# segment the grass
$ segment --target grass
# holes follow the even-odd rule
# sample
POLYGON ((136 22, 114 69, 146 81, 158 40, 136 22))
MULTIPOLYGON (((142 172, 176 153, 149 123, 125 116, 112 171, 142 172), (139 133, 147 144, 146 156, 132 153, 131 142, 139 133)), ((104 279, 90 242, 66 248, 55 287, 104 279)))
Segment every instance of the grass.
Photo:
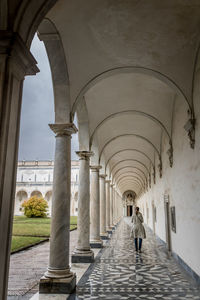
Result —
MULTIPOLYGON (((25 216, 16 216, 14 217, 13 228, 13 233, 11 251, 12 252, 28 246, 39 242, 50 236, 50 227, 51 219, 49 218, 28 218, 25 216)), ((77 227, 77 217, 71 215, 70 220, 70 230, 71 230, 77 227)))
POLYGON ((45 238, 37 237, 32 237, 18 236, 14 236, 12 237, 11 252, 12 252, 22 249, 33 244, 35 244, 43 240, 45 240, 45 238))

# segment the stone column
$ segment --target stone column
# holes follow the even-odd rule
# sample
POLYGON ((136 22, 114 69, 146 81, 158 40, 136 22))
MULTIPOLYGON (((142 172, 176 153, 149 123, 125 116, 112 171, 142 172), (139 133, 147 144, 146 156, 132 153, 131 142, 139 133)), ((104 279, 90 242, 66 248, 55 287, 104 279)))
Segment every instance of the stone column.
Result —
POLYGON ((69 259, 69 249, 70 227, 70 208, 71 186, 71 134, 78 132, 76 128, 72 123, 68 124, 50 124, 50 127, 56 135, 56 143, 54 165, 53 191, 52 202, 51 238, 50 241, 50 251, 49 266, 47 271, 40 281, 39 289, 40 293, 70 293, 75 289, 76 283, 76 275, 70 272, 69 259))
POLYGON ((113 219, 113 188, 114 184, 110 184, 110 226, 112 230, 114 228, 113 219))
POLYGON ((110 183, 111 181, 109 180, 107 180, 105 181, 106 185, 106 229, 108 233, 112 233, 112 229, 110 225, 110 183))
POLYGON ((116 202, 115 204, 116 197, 115 186, 113 186, 113 223, 115 227, 116 223, 116 202))
POLYGON ((90 199, 90 220, 91 218, 90 227, 90 244, 91 248, 101 248, 102 246, 102 241, 100 238, 100 208, 99 189, 99 171, 101 168, 101 166, 92 166, 90 167, 91 171, 91 180, 90 199))
MULTIPOLYGON (((0 243, 1 247, 0 254, 0 299, 7 299, 7 286, 9 270, 10 252, 12 233, 12 226, 14 210, 15 194, 16 178, 18 151, 21 107, 22 93, 24 77, 27 75, 35 75, 39 70, 36 65, 37 63, 24 42, 18 34, 1 28, 0 35, 0 142, 0 223, 0 243)), ((7 6, 5 2, 1 8, 2 9, 7 6)))
POLYGON ((90 247, 90 241, 89 243, 90 233, 90 192, 89 169, 89 162, 90 158, 94 153, 87 151, 80 151, 76 153, 80 156, 79 163, 80 161, 79 170, 79 182, 78 205, 78 237, 76 249, 73 253, 72 258, 72 263, 90 263, 94 261, 94 254, 90 247))
POLYGON ((105 181, 106 175, 103 175, 103 174, 99 176, 100 182, 100 236, 102 240, 108 239, 108 235, 106 231, 106 198, 105 181))

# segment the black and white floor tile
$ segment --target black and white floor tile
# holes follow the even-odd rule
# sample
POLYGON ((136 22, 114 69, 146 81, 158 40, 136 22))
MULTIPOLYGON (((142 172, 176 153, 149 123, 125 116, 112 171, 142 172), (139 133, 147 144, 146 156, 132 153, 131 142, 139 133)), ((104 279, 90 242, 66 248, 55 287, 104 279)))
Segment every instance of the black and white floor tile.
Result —
POLYGON ((149 230, 146 238, 143 243, 143 249, 142 253, 135 253, 133 241, 130 238, 130 227, 125 217, 118 226, 110 239, 97 257, 94 264, 91 264, 89 268, 78 283, 76 293, 69 298, 71 300, 101 299, 114 300, 122 299, 127 300, 127 299, 160 300, 162 299, 167 300, 200 300, 200 289, 191 281, 177 264, 173 258, 169 257, 163 245, 160 245, 149 230))

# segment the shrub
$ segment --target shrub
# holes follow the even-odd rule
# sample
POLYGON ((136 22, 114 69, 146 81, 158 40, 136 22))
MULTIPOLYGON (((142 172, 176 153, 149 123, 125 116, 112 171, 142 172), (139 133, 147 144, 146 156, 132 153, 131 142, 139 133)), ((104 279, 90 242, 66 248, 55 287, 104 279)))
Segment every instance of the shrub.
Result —
POLYGON ((48 206, 48 205, 47 201, 43 198, 42 197, 40 198, 36 196, 32 196, 30 199, 26 200, 22 203, 22 206, 24 210, 24 215, 30 218, 35 217, 44 217, 48 216, 46 214, 48 206))

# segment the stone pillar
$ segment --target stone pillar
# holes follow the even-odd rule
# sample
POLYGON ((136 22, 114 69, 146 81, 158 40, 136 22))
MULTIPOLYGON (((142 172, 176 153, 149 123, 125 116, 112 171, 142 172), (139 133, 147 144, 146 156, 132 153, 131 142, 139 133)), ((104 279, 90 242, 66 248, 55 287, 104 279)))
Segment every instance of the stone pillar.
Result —
POLYGON ((99 189, 99 171, 101 168, 101 166, 92 166, 90 167, 91 171, 91 175, 90 204, 90 220, 91 218, 90 227, 90 244, 91 248, 101 248, 102 246, 102 241, 100 238, 100 208, 99 189))
POLYGON ((113 188, 114 184, 110 184, 110 226, 112 230, 114 228, 113 217, 113 188))
POLYGON ((56 135, 56 143, 54 165, 53 191, 52 202, 51 238, 50 241, 50 251, 49 266, 47 271, 40 281, 39 289, 40 293, 66 293, 66 294, 70 293, 75 289, 76 283, 76 275, 70 272, 69 259, 69 249, 70 227, 70 208, 71 186, 71 134, 78 132, 76 128, 72 123, 68 124, 50 124, 50 127, 56 135))
POLYGON ((106 231, 106 198, 105 181, 106 175, 103 175, 103 174, 99 176, 100 180, 100 236, 102 240, 108 239, 108 235, 106 231))
POLYGON ((76 153, 80 156, 79 163, 80 161, 79 168, 79 182, 78 205, 78 237, 76 249, 73 253, 72 258, 72 263, 90 263, 94 261, 94 254, 90 247, 90 241, 89 243, 90 233, 90 191, 89 168, 89 162, 90 158, 94 153, 87 151, 80 151, 76 153))
POLYGON ((113 223, 115 227, 116 223, 116 205, 115 201, 116 199, 116 195, 115 186, 113 186, 113 223))
MULTIPOLYGON (((10 31, 2 30, 0 32, 0 142, 0 213, 0 243, 1 247, 0 254, 0 299, 7 299, 7 287, 9 270, 10 252, 12 232, 12 226, 14 209, 16 178, 17 162, 18 156, 19 134, 23 80, 26 75, 35 75, 39 70, 36 65, 37 63, 26 45, 18 34, 10 31)), ((6 4, 0 8, 6 7, 6 4)))
POLYGON ((110 225, 110 183, 111 181, 109 180, 107 180, 105 181, 106 185, 106 229, 108 233, 112 233, 112 229, 110 225))

